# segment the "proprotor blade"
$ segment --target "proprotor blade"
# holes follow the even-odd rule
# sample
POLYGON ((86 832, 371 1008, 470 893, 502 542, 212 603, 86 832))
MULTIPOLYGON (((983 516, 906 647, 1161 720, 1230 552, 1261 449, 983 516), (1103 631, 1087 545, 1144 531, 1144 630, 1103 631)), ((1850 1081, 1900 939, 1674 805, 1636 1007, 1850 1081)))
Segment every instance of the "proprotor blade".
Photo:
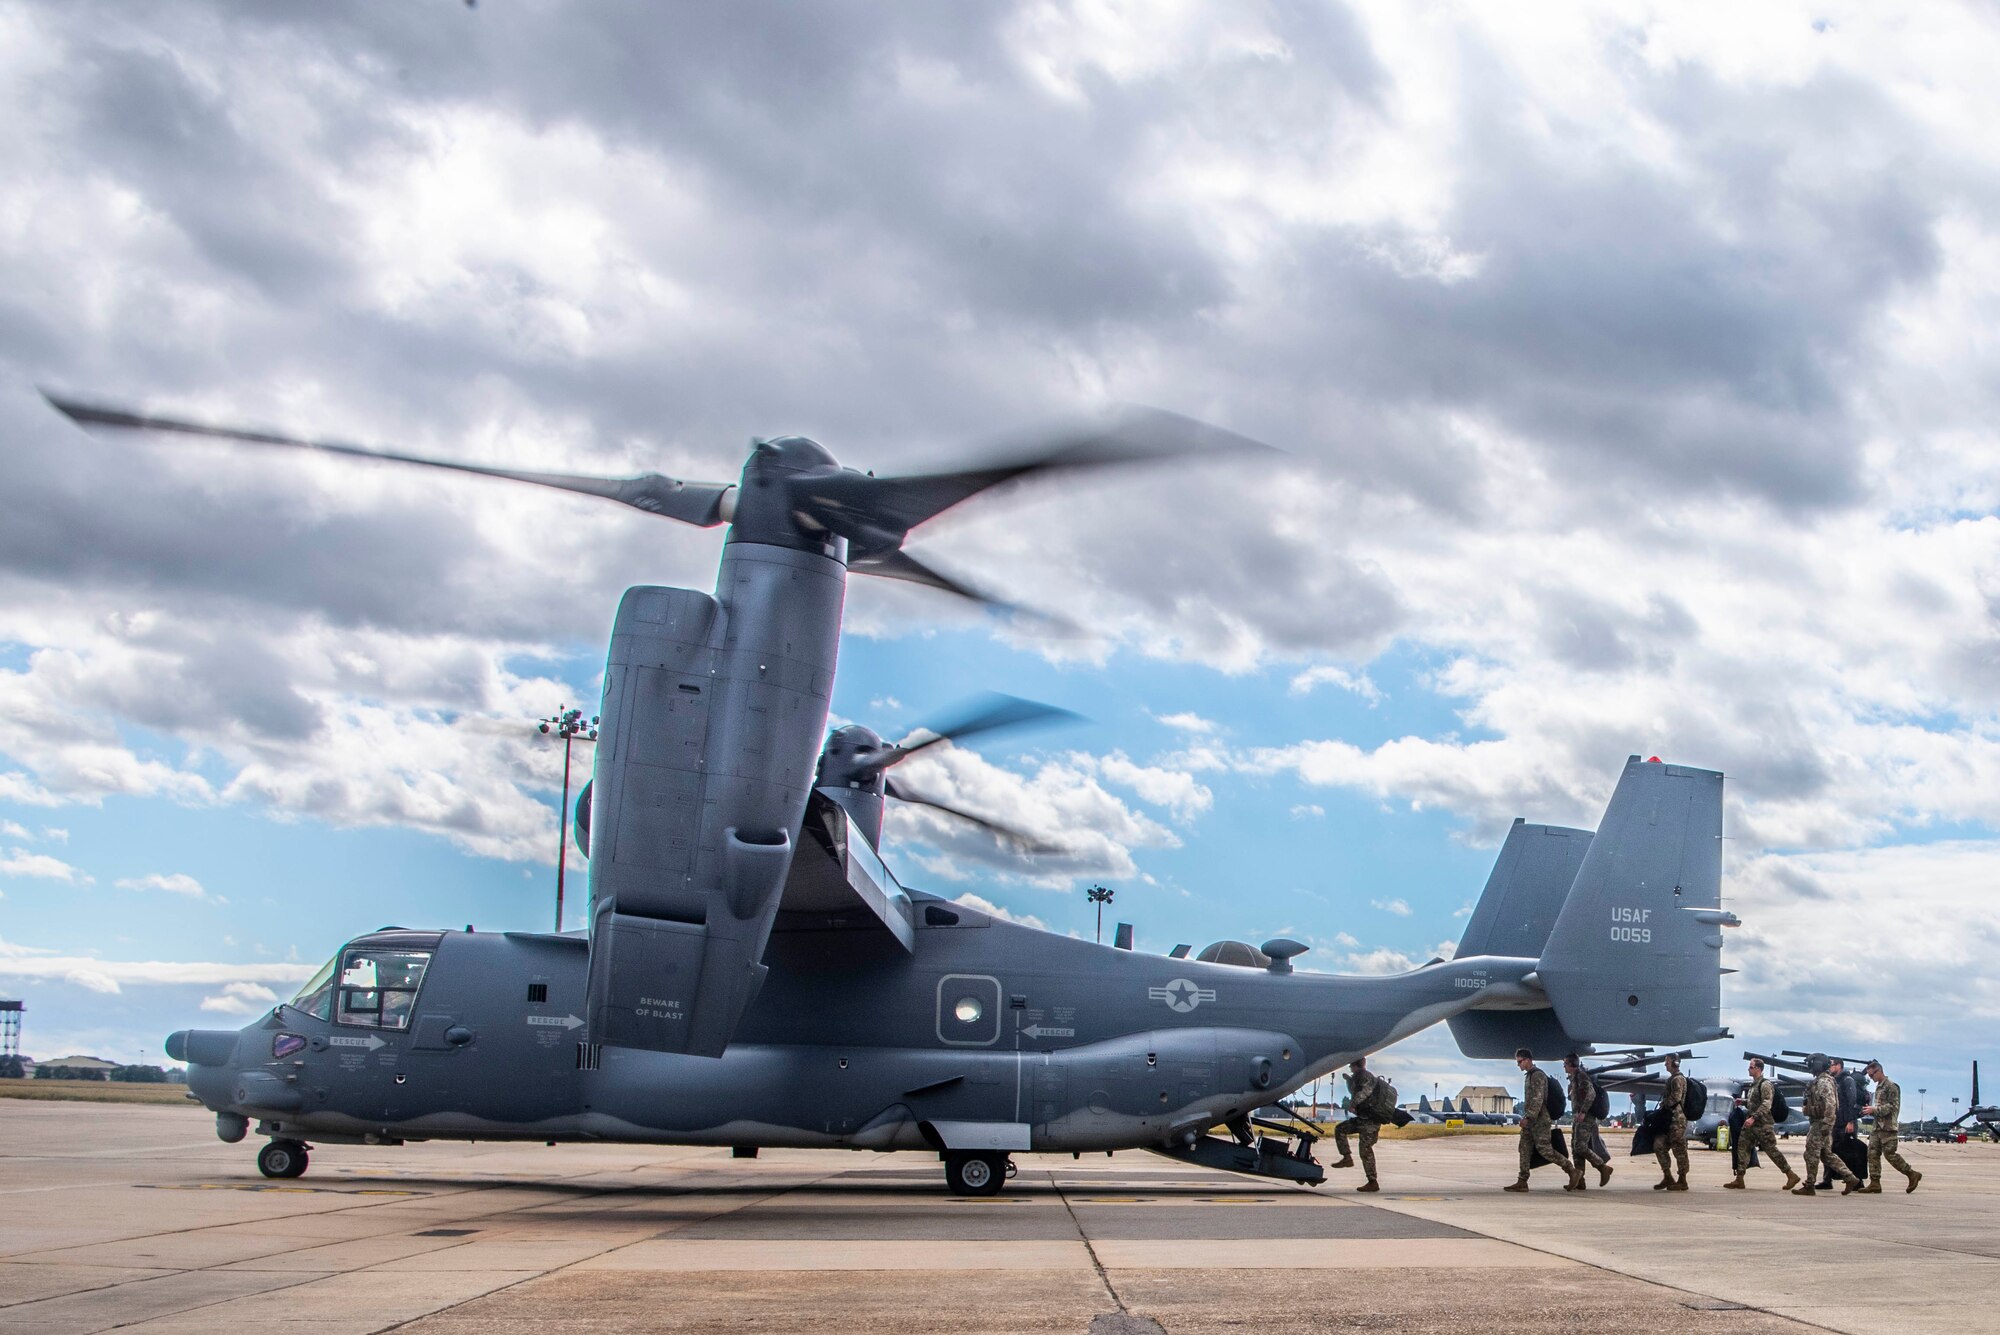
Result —
POLYGON ((994 730, 1078 719, 1077 715, 1066 709, 999 693, 990 693, 944 722, 921 726, 918 731, 930 734, 914 741, 907 741, 886 749, 877 768, 887 768, 926 748, 948 740, 954 741, 994 730))
POLYGON ((1065 851, 1063 846, 1039 839, 1006 825, 966 810, 919 794, 892 778, 885 784, 885 795, 909 804, 928 806, 978 827, 1017 847, 1022 852, 1033 854, 1051 854, 1065 851))
POLYGON ((846 471, 813 481, 803 492, 804 507, 819 522, 861 544, 875 534, 899 536, 971 497, 1005 483, 1047 473, 1271 448, 1240 435, 1164 410, 1132 406, 1080 423, 1013 440, 1010 457, 976 468, 885 478, 846 471))
POLYGON ((81 426, 160 432, 245 443, 287 447, 357 458, 384 460, 515 481, 614 500, 641 510, 701 527, 713 526, 729 518, 725 499, 734 484, 690 483, 655 473, 620 479, 511 469, 440 460, 334 441, 309 440, 274 433, 140 414, 60 397, 44 390, 43 395, 51 405, 81 426))

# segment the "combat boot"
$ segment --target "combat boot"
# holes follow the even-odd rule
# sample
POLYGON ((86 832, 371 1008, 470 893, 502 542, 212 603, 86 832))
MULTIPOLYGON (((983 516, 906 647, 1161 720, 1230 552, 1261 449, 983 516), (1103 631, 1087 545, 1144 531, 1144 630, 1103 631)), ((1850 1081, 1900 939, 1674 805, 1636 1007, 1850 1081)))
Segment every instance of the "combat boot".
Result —
POLYGON ((1860 1189, 1862 1194, 1882 1194, 1881 1178, 1877 1177, 1869 1180, 1868 1184, 1860 1189))
POLYGON ((1608 1163, 1599 1167, 1600 1182, 1599 1183, 1600 1187, 1606 1186, 1611 1178, 1613 1170, 1611 1165, 1608 1163))
POLYGON ((1906 1194, 1914 1192, 1923 1176, 1922 1172, 1912 1169, 1908 1176, 1908 1181, 1906 1187, 1906 1194))
POLYGON ((1724 1189, 1747 1189, 1744 1173, 1738 1172, 1731 1181, 1724 1184, 1724 1189))
POLYGON ((1354 1167, 1356 1160, 1350 1155, 1344 1155, 1340 1159, 1327 1165, 1328 1169, 1342 1169, 1354 1167))
POLYGON ((1364 1193, 1376 1193, 1380 1190, 1378 1182, 1372 1178, 1356 1188, 1357 1192, 1364 1193))
POLYGON ((1520 1180, 1503 1188, 1503 1191, 1514 1193, 1525 1193, 1530 1190, 1528 1182, 1524 1180, 1520 1180))
POLYGON ((1864 1189, 1858 1178, 1852 1178, 1844 1182, 1841 1192, 1842 1196, 1855 1193, 1864 1189))
POLYGON ((1795 1190, 1801 1184, 1801 1180, 1797 1174, 1787 1170, 1787 1177, 1782 1189, 1785 1190, 1795 1190))
POLYGON ((1663 1174, 1662 1179, 1653 1185, 1653 1190, 1667 1190, 1671 1188, 1673 1184, 1673 1180, 1670 1174, 1663 1174))
POLYGON ((1791 1188, 1792 1194, 1803 1196, 1813 1196, 1817 1194, 1816 1190, 1810 1182, 1805 1182, 1804 1184, 1791 1188))
POLYGON ((1681 1174, 1667 1185, 1666 1189, 1670 1191, 1683 1192, 1690 1190, 1685 1174, 1681 1174))

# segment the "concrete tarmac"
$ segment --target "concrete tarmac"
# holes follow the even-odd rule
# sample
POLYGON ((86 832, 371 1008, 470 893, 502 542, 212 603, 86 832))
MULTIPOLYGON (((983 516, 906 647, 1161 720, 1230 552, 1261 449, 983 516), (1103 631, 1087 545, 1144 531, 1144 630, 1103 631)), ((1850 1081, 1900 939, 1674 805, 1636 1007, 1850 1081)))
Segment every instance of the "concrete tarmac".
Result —
POLYGON ((1654 1193, 1652 1161, 1620 1159, 1611 1187, 1570 1197, 1546 1168, 1526 1197, 1499 1192, 1515 1175, 1512 1139, 1477 1136, 1379 1145, 1385 1194, 1357 1197, 1351 1171, 1315 1192, 1193 1169, 1141 1152, 1095 1157, 1019 1156, 1019 1174, 1000 1198, 961 1201, 944 1193, 940 1167, 928 1156, 786 1151, 735 1161, 725 1151, 648 1147, 433 1144, 390 1149, 325 1147, 304 1179, 275 1183, 256 1174, 253 1141, 223 1146, 200 1109, 0 1100, 0 1332, 190 1331, 419 1332, 723 1331, 1208 1332, 1252 1326, 1304 1330, 1677 1332, 1962 1332, 2000 1328, 2000 1150, 1987 1145, 1906 1147, 1927 1180, 1915 1195, 1788 1197, 1767 1167, 1751 1192, 1723 1192, 1726 1156, 1694 1151, 1692 1193, 1654 1193))

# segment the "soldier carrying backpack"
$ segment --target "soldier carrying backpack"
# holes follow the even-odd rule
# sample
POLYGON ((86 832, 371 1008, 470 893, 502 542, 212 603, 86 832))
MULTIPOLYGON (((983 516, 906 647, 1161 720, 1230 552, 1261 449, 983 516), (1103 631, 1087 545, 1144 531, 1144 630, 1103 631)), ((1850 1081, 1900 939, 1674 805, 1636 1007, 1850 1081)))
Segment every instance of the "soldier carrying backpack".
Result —
POLYGON ((1356 1190, 1365 1193, 1380 1192, 1374 1148, 1382 1126, 1398 1120, 1395 1088, 1385 1080, 1366 1070, 1365 1058, 1356 1057, 1346 1078, 1350 1093, 1348 1104, 1349 1116, 1334 1127, 1333 1136, 1341 1157, 1328 1166, 1335 1169, 1354 1167, 1355 1159, 1349 1148, 1349 1135, 1358 1136, 1360 1164, 1367 1178, 1356 1190))
MULTIPOLYGON (((1668 1052, 1663 1058, 1668 1075, 1660 1109, 1666 1115, 1661 1128, 1656 1132, 1653 1143, 1654 1155, 1661 1168, 1662 1180, 1654 1185, 1654 1190, 1687 1191, 1689 1163, 1686 1145, 1690 1103, 1695 1102, 1689 1080, 1680 1071, 1680 1055, 1668 1052)), ((1699 1103, 1693 1115, 1699 1116, 1699 1103)))
POLYGON ((1596 1082, 1591 1073, 1583 1068, 1577 1053, 1571 1052, 1564 1057, 1564 1067, 1568 1076, 1569 1100, 1573 1116, 1570 1143, 1573 1166, 1572 1187, 1578 1191, 1586 1189, 1586 1167, 1593 1165, 1599 1170, 1600 1186, 1607 1185, 1613 1171, 1608 1156, 1601 1147, 1598 1132, 1598 1120, 1608 1112, 1608 1095, 1596 1082))
MULTIPOLYGON (((1566 1179, 1564 1191, 1574 1191, 1575 1171, 1571 1160, 1553 1140, 1553 1125, 1550 1109, 1551 1080, 1533 1062, 1532 1052, 1525 1047, 1516 1051, 1517 1064, 1526 1076, 1519 1145, 1519 1174, 1517 1182, 1504 1188, 1507 1192, 1525 1192, 1529 1190, 1529 1175, 1537 1159, 1561 1166, 1566 1179)), ((1561 1107, 1561 1090, 1555 1088, 1556 1106, 1561 1107)))

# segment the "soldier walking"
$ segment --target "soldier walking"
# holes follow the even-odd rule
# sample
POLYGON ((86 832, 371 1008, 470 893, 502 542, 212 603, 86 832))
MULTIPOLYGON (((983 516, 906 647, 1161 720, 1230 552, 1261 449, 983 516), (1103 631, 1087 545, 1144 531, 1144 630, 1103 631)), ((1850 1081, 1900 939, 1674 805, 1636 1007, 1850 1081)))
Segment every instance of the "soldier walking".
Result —
POLYGON ((1689 1169, 1686 1109, 1687 1079, 1680 1071, 1680 1056, 1670 1053, 1663 1058, 1668 1075, 1662 1107, 1670 1115, 1666 1130, 1655 1137, 1655 1155, 1662 1172, 1662 1180, 1654 1185, 1654 1190, 1685 1191, 1689 1189, 1687 1179, 1689 1169))
POLYGON ((1365 1058, 1355 1058, 1346 1077, 1349 1090, 1349 1116, 1334 1127, 1334 1139, 1341 1158, 1329 1166, 1336 1169, 1353 1167, 1355 1163, 1349 1144, 1349 1133, 1357 1135, 1359 1142, 1359 1158, 1367 1180, 1356 1190, 1365 1193, 1379 1192, 1374 1149, 1383 1123, 1374 1108, 1379 1078, 1365 1068, 1365 1058))
POLYGON ((1567 1179, 1564 1190, 1574 1190, 1576 1171, 1570 1159, 1555 1148, 1552 1137, 1553 1124, 1547 1109, 1547 1075, 1534 1065, 1531 1050, 1521 1047, 1516 1053, 1517 1066, 1526 1074, 1522 1117, 1519 1140, 1519 1176, 1517 1182, 1504 1188, 1507 1192, 1528 1192, 1531 1167, 1537 1150, 1546 1161, 1561 1167, 1567 1179))
POLYGON ((1753 1057, 1748 1064, 1749 1084, 1744 1093, 1744 1117, 1740 1133, 1733 1146, 1735 1177, 1724 1186, 1729 1189, 1746 1189, 1745 1176, 1751 1155, 1759 1149, 1786 1174, 1783 1190, 1800 1186, 1801 1179, 1792 1171, 1786 1157, 1778 1147, 1774 1114, 1775 1084, 1766 1077, 1763 1058, 1753 1057))
POLYGON ((1804 1101, 1804 1110, 1809 1120, 1805 1157, 1805 1181, 1793 1190, 1793 1194, 1811 1196, 1816 1194, 1813 1181, 1823 1163, 1829 1172, 1843 1179, 1842 1195, 1860 1190, 1860 1182, 1831 1148, 1839 1107, 1839 1095, 1830 1072, 1831 1064, 1823 1054, 1815 1053, 1807 1058, 1807 1068, 1815 1077, 1804 1101))
POLYGON ((1601 1187, 1607 1184, 1613 1172, 1608 1155, 1599 1149, 1598 1122, 1592 1112, 1597 1096, 1597 1088, 1588 1071, 1583 1068, 1576 1052, 1564 1057, 1564 1066, 1568 1079, 1568 1095, 1572 1118, 1571 1152, 1574 1168, 1571 1187, 1578 1191, 1586 1189, 1586 1167, 1595 1165, 1599 1173, 1601 1187))
POLYGON ((1866 1066, 1866 1073, 1875 1086, 1875 1102, 1863 1111, 1871 1113, 1875 1119, 1869 1142, 1869 1183, 1863 1190, 1878 1195, 1882 1190, 1882 1165, 1885 1160, 1907 1178, 1906 1193, 1915 1191, 1923 1175, 1909 1166, 1898 1151, 1900 1104, 1900 1087, 1887 1078, 1878 1059, 1866 1066))

